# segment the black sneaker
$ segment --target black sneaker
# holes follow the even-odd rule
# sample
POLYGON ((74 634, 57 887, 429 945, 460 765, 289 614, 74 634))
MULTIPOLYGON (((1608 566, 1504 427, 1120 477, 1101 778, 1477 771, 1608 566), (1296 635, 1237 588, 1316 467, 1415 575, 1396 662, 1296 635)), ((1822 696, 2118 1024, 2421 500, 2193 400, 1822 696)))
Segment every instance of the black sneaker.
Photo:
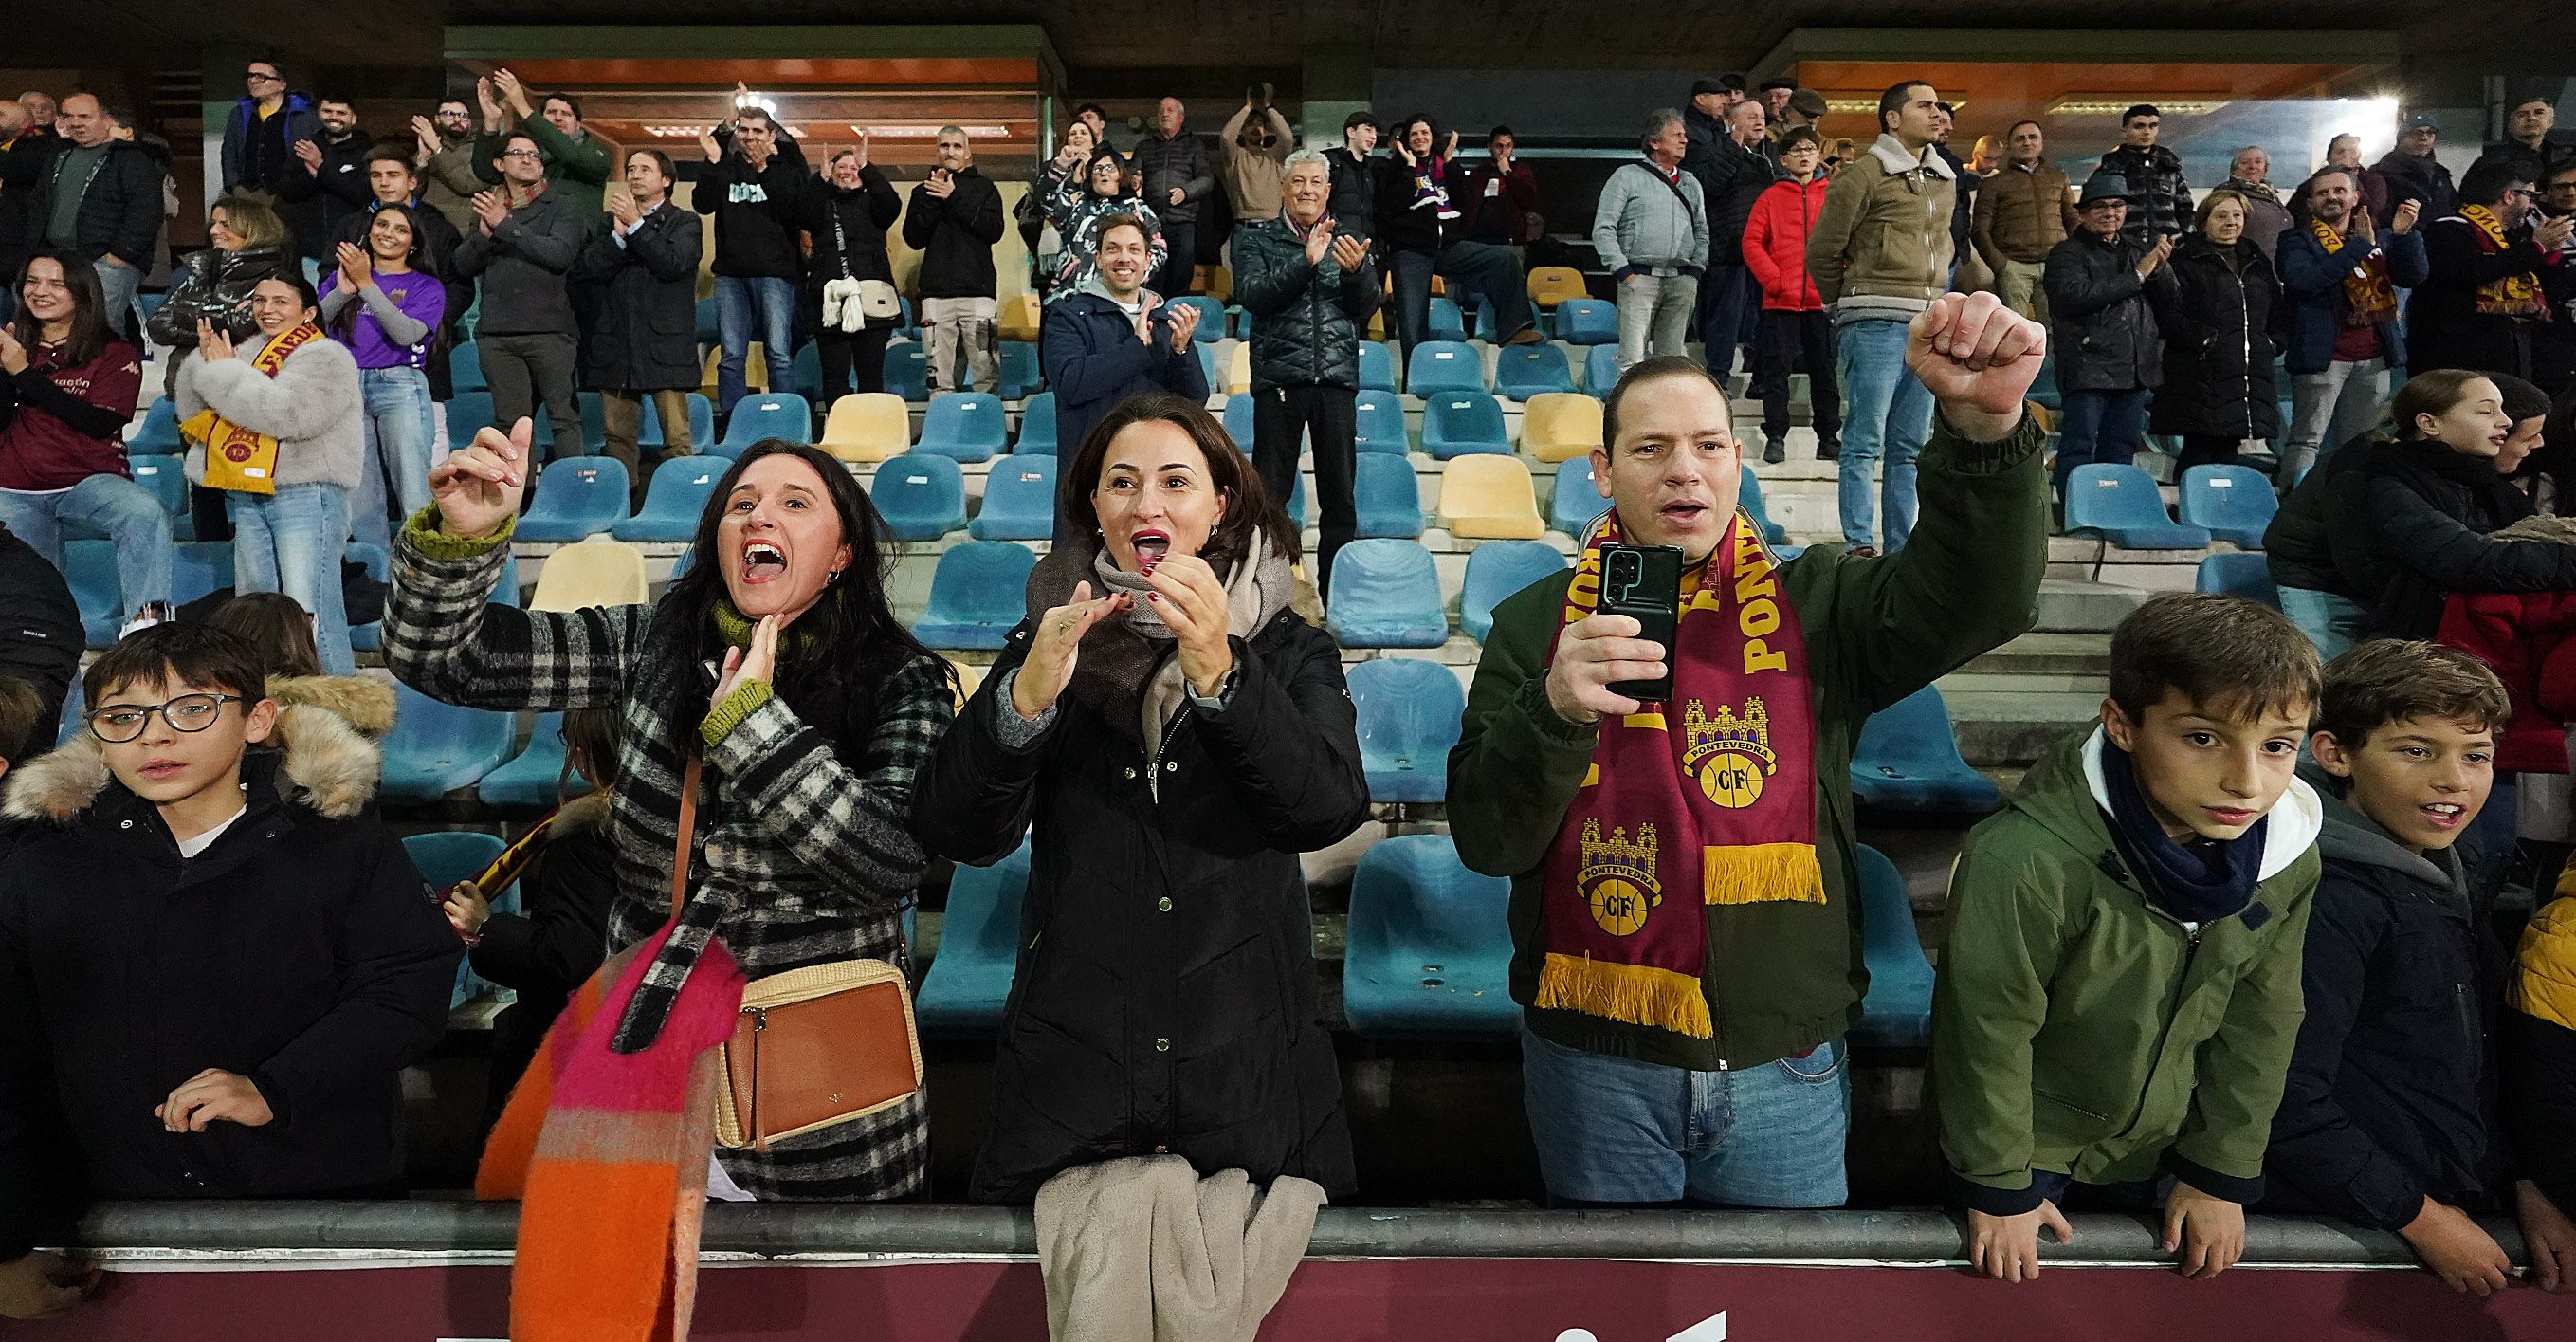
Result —
POLYGON ((1839 441, 1819 441, 1816 456, 1816 460, 1828 462, 1838 461, 1839 455, 1839 441))
POLYGON ((1786 461, 1785 445, 1780 440, 1770 439, 1766 436, 1762 457, 1763 461, 1768 464, 1780 464, 1786 461))

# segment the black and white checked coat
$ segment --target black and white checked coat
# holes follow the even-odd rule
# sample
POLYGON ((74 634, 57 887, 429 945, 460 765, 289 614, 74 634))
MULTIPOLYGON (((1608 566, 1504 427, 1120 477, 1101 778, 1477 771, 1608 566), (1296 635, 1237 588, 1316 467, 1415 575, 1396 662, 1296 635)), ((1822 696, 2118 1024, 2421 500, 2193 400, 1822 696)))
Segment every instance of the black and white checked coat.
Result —
MULTIPOLYGON (((871 735, 836 743, 775 696, 705 752, 690 893, 681 924, 637 999, 662 1011, 709 934, 717 936, 752 978, 859 956, 906 963, 900 916, 926 858, 910 824, 914 779, 953 719, 953 694, 944 665, 926 654, 897 669, 884 682, 871 735)), ((401 681, 443 702, 494 710, 620 707, 623 720, 612 820, 617 888, 608 926, 611 952, 643 940, 666 920, 683 772, 714 682, 713 663, 694 664, 697 640, 657 625, 651 604, 548 613, 486 603, 506 562, 505 545, 468 558, 432 558, 405 536, 397 540, 383 628, 383 656, 401 681)), ((867 1119, 771 1145, 769 1153, 721 1152, 724 1168, 744 1190, 763 1200, 880 1200, 914 1196, 927 1180, 926 1110, 918 1097, 867 1119)))

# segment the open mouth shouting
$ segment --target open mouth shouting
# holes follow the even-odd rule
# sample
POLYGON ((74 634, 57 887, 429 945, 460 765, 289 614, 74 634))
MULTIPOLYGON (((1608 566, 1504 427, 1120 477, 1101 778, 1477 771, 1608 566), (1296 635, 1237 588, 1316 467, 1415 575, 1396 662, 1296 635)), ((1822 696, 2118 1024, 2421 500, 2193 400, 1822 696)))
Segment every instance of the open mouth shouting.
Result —
POLYGON ((753 540, 746 543, 742 552, 742 581, 747 585, 758 585, 783 579, 788 572, 787 557, 783 549, 773 542, 762 540, 753 540))
POLYGON ((1153 528, 1143 528, 1134 533, 1131 542, 1138 573, 1142 576, 1150 576, 1154 569, 1169 553, 1172 539, 1166 532, 1153 528))
POLYGON ((1713 511, 1709 504, 1703 501, 1687 499, 1677 499, 1665 503, 1657 512, 1669 524, 1679 527, 1695 526, 1710 516, 1713 511))
POLYGON ((2435 802, 2419 806, 2418 811, 2428 824, 2441 831, 2450 831, 2462 824, 2467 814, 2465 807, 2455 803, 2435 802))

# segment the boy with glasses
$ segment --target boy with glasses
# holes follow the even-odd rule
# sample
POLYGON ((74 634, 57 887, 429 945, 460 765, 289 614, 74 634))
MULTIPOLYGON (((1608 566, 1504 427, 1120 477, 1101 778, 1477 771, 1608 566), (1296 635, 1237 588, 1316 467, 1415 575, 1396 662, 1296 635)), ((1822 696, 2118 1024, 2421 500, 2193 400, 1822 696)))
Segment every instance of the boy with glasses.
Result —
POLYGON ((461 947, 401 846, 372 815, 377 749, 341 720, 268 701, 258 654, 236 637, 205 625, 163 624, 124 639, 94 660, 83 680, 94 750, 59 750, 10 772, 4 814, 41 829, 0 863, 0 1318, 63 1313, 79 1300, 80 1274, 38 1244, 61 1244, 86 1199, 399 1197, 403 1176, 401 1071, 438 1041, 461 947))

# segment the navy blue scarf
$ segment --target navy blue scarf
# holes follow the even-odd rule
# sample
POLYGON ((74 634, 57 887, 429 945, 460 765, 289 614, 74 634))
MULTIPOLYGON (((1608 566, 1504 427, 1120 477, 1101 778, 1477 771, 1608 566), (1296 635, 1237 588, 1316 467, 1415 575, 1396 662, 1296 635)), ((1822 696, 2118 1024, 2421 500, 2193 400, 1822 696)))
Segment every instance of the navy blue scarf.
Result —
POLYGON ((2165 833, 2136 774, 2131 756, 2104 735, 2101 756, 2110 800, 2111 830, 2119 850, 2137 876, 2148 900, 2160 911, 2181 922, 2198 926, 2235 916, 2250 904, 2258 882, 2270 816, 2264 816, 2235 840, 2180 843, 2165 833))

